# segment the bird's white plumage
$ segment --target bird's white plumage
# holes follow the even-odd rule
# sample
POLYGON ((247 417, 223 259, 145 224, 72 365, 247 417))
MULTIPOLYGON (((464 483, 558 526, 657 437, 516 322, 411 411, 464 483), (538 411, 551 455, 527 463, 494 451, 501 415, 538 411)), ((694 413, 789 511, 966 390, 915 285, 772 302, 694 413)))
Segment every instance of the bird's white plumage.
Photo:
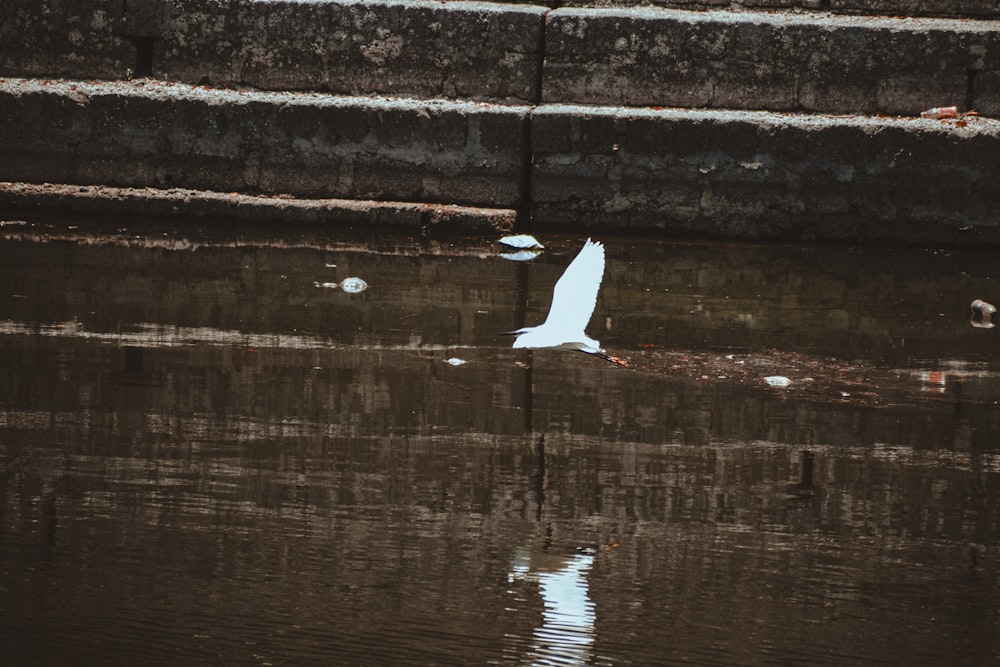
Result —
POLYGON ((553 347, 579 350, 590 353, 604 353, 598 342, 586 335, 585 330, 594 310, 605 267, 605 252, 603 244, 587 239, 586 243, 556 283, 549 312, 543 324, 535 327, 525 327, 515 332, 517 338, 513 344, 513 348, 544 348, 553 347))

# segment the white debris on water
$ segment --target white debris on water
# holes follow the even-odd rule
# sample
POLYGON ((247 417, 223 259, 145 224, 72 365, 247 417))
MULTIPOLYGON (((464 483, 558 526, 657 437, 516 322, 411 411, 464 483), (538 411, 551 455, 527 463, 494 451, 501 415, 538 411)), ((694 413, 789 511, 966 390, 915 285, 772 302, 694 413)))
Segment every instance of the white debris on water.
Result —
POLYGON ((514 235, 502 237, 498 242, 511 247, 523 249, 532 248, 544 248, 544 246, 533 236, 525 234, 520 234, 518 235, 514 235))
POLYGON ((358 293, 362 292, 368 288, 368 284, 363 279, 356 277, 349 277, 344 279, 341 283, 331 282, 314 282, 315 287, 334 289, 338 287, 347 293, 358 293))
POLYGON ((764 378, 765 383, 773 387, 786 387, 793 383, 788 377, 782 376, 768 376, 764 378))
POLYGON ((349 293, 360 293, 368 288, 368 284, 363 279, 356 277, 348 277, 341 282, 340 286, 343 291, 349 293))
POLYGON ((535 258, 540 254, 540 250, 522 250, 514 253, 501 253, 500 256, 505 259, 513 261, 527 261, 535 258))

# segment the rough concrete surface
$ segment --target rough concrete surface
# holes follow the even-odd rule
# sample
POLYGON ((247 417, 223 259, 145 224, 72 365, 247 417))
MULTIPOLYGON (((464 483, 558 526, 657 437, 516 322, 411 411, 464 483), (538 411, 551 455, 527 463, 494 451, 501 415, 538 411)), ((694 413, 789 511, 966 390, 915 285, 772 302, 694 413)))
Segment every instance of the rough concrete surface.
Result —
POLYGON ((993 114, 991 80, 981 78, 981 91, 970 85, 970 77, 996 73, 1000 65, 1000 23, 934 19, 902 19, 721 11, 708 13, 646 8, 640 9, 558 9, 547 15, 543 101, 638 106, 672 106, 861 113, 915 114, 930 106, 957 104, 993 114))
POLYGON ((527 101, 537 101, 543 7, 467 2, 434 3, 397 0, 391 2, 373 1, 307 2, 288 0, 261 2, 207 2, 203 0, 175 0, 172 19, 157 50, 154 74, 169 79, 226 86, 247 85, 265 89, 312 89, 351 94, 380 93, 433 97, 527 101))
POLYGON ((169 211, 181 190, 201 213, 324 216, 330 211, 426 223, 426 204, 520 211, 520 225, 602 226, 719 236, 864 239, 945 240, 971 236, 999 242, 997 123, 985 117, 934 121, 914 118, 929 107, 953 106, 1000 117, 1000 20, 994 0, 775 0, 651 0, 648 7, 629 0, 520 3, 402 0, 0 0, 0 180, 24 184, 7 188, 0 205, 58 203, 83 211, 102 197, 130 206, 148 195, 150 211, 169 211), (32 191, 30 186, 53 182, 94 188, 84 197, 52 187, 32 191), (385 206, 320 204, 316 201, 381 201, 385 206), (876 13, 939 16, 935 18, 889 17, 876 13))
MULTIPOLYGON (((895 16, 944 16, 955 17, 1000 18, 1000 8, 994 0, 736 0, 535 0, 533 4, 547 6, 551 8, 570 7, 593 7, 598 8, 647 6, 697 10, 728 9, 799 10, 809 11, 816 10, 841 13, 895 16)), ((497 2, 521 3, 525 0, 493 0, 497 2)))
POLYGON ((0 28, 0 75, 46 77, 123 79, 151 74, 160 79, 220 86, 250 86, 271 90, 318 90, 350 94, 386 94, 519 102, 537 100, 543 18, 547 7, 479 2, 425 2, 409 0, 128 0, 2 0, 0 28))
POLYGON ((366 200, 316 199, 249 195, 184 189, 126 188, 56 184, 32 184, 0 182, 0 206, 8 210, 30 212, 65 210, 86 214, 172 217, 182 215, 187 218, 211 218, 284 223, 314 223, 364 227, 379 226, 408 227, 431 233, 439 229, 486 230, 504 233, 513 230, 516 214, 515 210, 366 200))
POLYGON ((841 12, 880 14, 892 16, 955 16, 989 18, 1000 18, 1000 8, 994 0, 829 0, 830 10, 841 12))
POLYGON ((225 91, 151 81, 117 82, 2 81, 0 87, 0 181, 55 182, 252 192, 278 192, 302 196, 437 202, 506 207, 519 206, 526 107, 459 102, 343 97, 318 94, 225 91))
POLYGON ((847 117, 840 118, 768 113, 683 110, 634 110, 550 105, 536 110, 531 121, 534 140, 533 219, 542 224, 598 226, 661 230, 706 236, 860 239, 867 238, 954 241, 961 230, 997 236, 1000 190, 995 183, 1000 164, 1000 122, 986 119, 965 122, 847 117))
POLYGON ((27 76, 80 76, 98 78, 124 78, 135 62, 135 48, 118 30, 123 0, 86 0, 79 2, 68 0, 1 0, 0 8, 0 75, 27 76))
MULTIPOLYGON (((803 3, 777 0, 744 3, 736 10, 690 11, 699 5, 677 1, 672 9, 632 6, 623 0, 605 8, 549 8, 543 5, 407 0, 129 0, 5 0, 6 19, 0 26, 0 76, 124 79, 131 75, 218 86, 249 86, 271 90, 318 90, 348 94, 384 94, 516 102, 549 102, 813 110, 824 112, 910 113, 934 104, 958 104, 996 115, 994 79, 1000 63, 1000 25, 991 21, 839 16, 822 11, 774 11, 803 3)), ((861 11, 869 4, 887 11, 896 6, 886 0, 840 0, 841 12, 861 11)), ((927 9, 933 0, 914 1, 903 5, 927 9)), ((955 4, 955 14, 966 6, 972 16, 979 4, 955 4)))

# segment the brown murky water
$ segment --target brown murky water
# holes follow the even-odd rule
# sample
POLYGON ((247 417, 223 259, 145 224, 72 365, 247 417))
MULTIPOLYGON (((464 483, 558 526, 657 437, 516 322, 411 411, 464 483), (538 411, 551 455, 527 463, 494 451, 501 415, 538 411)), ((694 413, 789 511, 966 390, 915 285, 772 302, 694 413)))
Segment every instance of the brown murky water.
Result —
POLYGON ((554 282, 583 239, 544 237, 551 247, 529 263, 510 261, 489 241, 462 239, 427 242, 399 236, 360 240, 334 230, 283 229, 281 244, 262 231, 81 224, 4 224, 0 237, 0 653, 9 664, 318 665, 417 664, 986 665, 1000 660, 1000 380, 996 331, 969 326, 968 304, 975 297, 1000 302, 996 255, 918 250, 685 245, 607 238, 608 269, 589 333, 632 364, 627 369, 578 353, 512 350, 499 332, 542 321, 554 282), (361 276, 370 287, 357 294, 315 284, 361 276), (792 380, 784 389, 764 384, 774 374, 792 380))

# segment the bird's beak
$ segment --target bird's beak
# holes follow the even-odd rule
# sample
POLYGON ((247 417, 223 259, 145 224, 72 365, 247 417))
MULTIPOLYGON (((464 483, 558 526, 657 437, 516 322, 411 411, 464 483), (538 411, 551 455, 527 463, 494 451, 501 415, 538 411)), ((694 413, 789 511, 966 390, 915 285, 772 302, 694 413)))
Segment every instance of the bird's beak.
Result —
POLYGON ((506 332, 499 332, 499 335, 507 335, 514 336, 518 335, 518 331, 508 331, 506 332))

